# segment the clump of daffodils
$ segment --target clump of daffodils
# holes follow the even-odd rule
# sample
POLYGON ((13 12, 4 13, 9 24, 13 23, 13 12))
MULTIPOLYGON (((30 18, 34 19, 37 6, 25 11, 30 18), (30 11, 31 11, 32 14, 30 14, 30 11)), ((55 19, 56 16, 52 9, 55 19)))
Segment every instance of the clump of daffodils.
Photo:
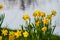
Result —
POLYGON ((40 10, 35 10, 33 14, 34 17, 40 16, 43 17, 45 16, 45 12, 39 11, 40 10))
MULTIPOLYGON (((56 26, 56 22, 52 27, 52 23, 51 23, 54 16, 56 16, 56 13, 58 13, 54 10, 52 10, 50 14, 46 14, 45 12, 39 10, 35 10, 33 13, 34 20, 35 21, 31 22, 31 19, 29 15, 28 14, 24 14, 22 17, 22 18, 26 23, 25 27, 24 25, 21 25, 21 29, 14 31, 12 31, 5 29, 0 30, 1 32, 0 40, 2 40, 2 37, 5 37, 7 36, 10 37, 5 39, 8 40, 8 39, 11 40, 41 40, 39 39, 43 40, 43 37, 47 37, 49 40, 49 36, 50 38, 53 33, 56 26)), ((1 4, 0 6, 0 10, 2 8, 1 4)))
MULTIPOLYGON (((31 20, 29 20, 30 19, 30 16, 28 14, 27 15, 26 14, 23 15, 23 19, 26 20, 27 22, 29 21, 29 23, 28 23, 29 25, 27 25, 25 30, 27 30, 29 32, 30 35, 29 36, 32 36, 31 33, 36 33, 35 37, 36 37, 36 35, 40 38, 40 36, 39 35, 41 35, 41 38, 44 35, 44 36, 50 36, 53 33, 53 31, 55 28, 55 27, 53 29, 51 24, 53 24, 51 23, 53 18, 53 16, 56 16, 56 14, 57 12, 55 10, 52 10, 50 14, 47 14, 44 12, 39 10, 36 10, 33 12, 34 22, 32 23, 30 22, 31 20), (32 31, 34 31, 32 32, 32 31), (28 21, 27 20, 28 20, 28 21)), ((26 37, 28 33, 23 33, 24 37, 26 37), (25 35, 24 34, 25 34, 25 35)), ((56 26, 56 25, 55 25, 56 26)))

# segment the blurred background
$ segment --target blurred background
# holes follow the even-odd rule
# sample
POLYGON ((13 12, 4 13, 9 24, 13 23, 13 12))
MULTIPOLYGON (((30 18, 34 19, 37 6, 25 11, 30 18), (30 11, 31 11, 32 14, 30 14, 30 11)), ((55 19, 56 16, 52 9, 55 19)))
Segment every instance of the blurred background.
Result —
POLYGON ((4 27, 6 28, 6 26, 7 26, 7 28, 10 28, 10 29, 20 29, 20 25, 22 25, 22 24, 25 25, 24 20, 22 19, 23 14, 25 14, 26 13, 30 15, 32 21, 31 22, 33 22, 33 17, 32 17, 32 14, 33 14, 34 10, 38 9, 47 13, 46 14, 48 14, 51 13, 51 10, 56 10, 57 11, 57 16, 53 18, 53 20, 52 20, 52 25, 55 23, 56 20, 56 25, 57 25, 55 30, 55 29, 54 34, 57 34, 60 35, 60 18, 59 17, 60 17, 60 14, 59 13, 60 13, 60 0, 0 0, 0 4, 2 4, 3 5, 3 9, 2 10, 0 10, 0 14, 5 14, 4 22, 3 20, 2 29, 4 27), (8 25, 8 26, 7 26, 8 25))

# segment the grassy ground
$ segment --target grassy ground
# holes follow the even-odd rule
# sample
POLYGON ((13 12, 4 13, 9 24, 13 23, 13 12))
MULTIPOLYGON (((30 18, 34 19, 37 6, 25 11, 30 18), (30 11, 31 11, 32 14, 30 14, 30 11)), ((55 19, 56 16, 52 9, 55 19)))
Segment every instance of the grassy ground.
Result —
MULTIPOLYGON (((51 37, 47 38, 48 37, 44 37, 41 39, 36 39, 39 40, 60 40, 60 36, 58 35, 53 35, 55 34, 51 35, 51 37)), ((9 31, 15 31, 17 30, 13 30, 7 29, 9 31)), ((3 40, 8 40, 10 39, 5 39, 5 37, 4 38, 3 36, 3 40)), ((23 39, 18 38, 19 39, 14 39, 17 40, 22 40, 23 39)), ((29 39, 27 40, 31 40, 33 39, 29 39)), ((6 37, 9 38, 7 35, 6 37)), ((1 27, 0 31, 2 29, 1 27)), ((23 40, 26 40, 24 38, 23 40)), ((0 33, 1 35, 1 31, 0 33)), ((36 40, 35 38, 34 40, 36 40)))
MULTIPOLYGON (((49 39, 49 40, 60 40, 60 36, 56 35, 52 35, 49 39)), ((45 37, 41 40, 48 40, 48 38, 45 37)))

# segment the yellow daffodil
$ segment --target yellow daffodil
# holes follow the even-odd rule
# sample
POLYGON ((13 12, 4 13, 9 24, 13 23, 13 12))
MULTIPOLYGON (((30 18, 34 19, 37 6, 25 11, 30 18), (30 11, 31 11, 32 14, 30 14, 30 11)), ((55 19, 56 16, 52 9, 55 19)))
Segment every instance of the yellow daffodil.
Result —
POLYGON ((26 30, 23 34, 24 37, 28 37, 29 35, 29 34, 26 30))
POLYGON ((30 18, 28 14, 24 14, 23 17, 24 20, 29 20, 30 18))
POLYGON ((42 30, 42 31, 46 31, 47 29, 47 27, 43 27, 42 30))
POLYGON ((44 24, 48 24, 48 19, 44 19, 43 22, 44 24))
POLYGON ((36 21, 35 25, 36 23, 36 26, 40 26, 40 21, 36 21))
POLYGON ((52 10, 52 15, 56 16, 56 13, 58 13, 54 10, 52 10))
POLYGON ((17 30, 17 32, 15 32, 16 39, 17 38, 20 36, 22 36, 21 32, 22 34, 22 31, 17 30))
POLYGON ((50 13, 48 16, 47 14, 47 19, 51 20, 52 19, 52 15, 50 13))
POLYGON ((9 36, 15 36, 15 32, 11 31, 9 32, 9 36))
POLYGON ((35 10, 33 14, 34 17, 39 16, 40 16, 40 11, 39 10, 35 10))
POLYGON ((13 36, 9 36, 9 40, 14 40, 16 38, 13 36))
POLYGON ((15 38, 15 32, 11 31, 9 33, 9 40, 14 40, 15 38))
POLYGON ((1 3, 0 5, 0 10, 2 10, 3 9, 3 5, 1 3))
POLYGON ((2 40, 2 36, 0 36, 0 40, 2 40))
POLYGON ((45 17, 45 12, 41 12, 41 16, 40 14, 41 17, 45 17))
POLYGON ((3 35, 6 36, 8 32, 8 30, 4 29, 2 30, 1 30, 3 35))

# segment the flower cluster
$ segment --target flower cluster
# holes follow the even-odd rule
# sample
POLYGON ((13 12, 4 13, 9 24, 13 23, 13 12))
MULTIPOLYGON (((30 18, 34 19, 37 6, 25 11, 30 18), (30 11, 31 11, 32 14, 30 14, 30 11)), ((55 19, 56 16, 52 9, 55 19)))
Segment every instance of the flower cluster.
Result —
MULTIPOLYGON (((28 14, 24 14, 22 18, 26 23, 25 27, 24 25, 21 25, 21 29, 17 30, 11 30, 2 28, 4 29, 1 29, 0 27, 0 40, 47 40, 48 39, 49 40, 49 39, 53 33, 56 26, 56 25, 55 23, 52 27, 52 23, 51 23, 54 16, 56 16, 56 13, 58 13, 54 10, 51 11, 51 14, 47 14, 44 12, 39 10, 35 10, 33 13, 34 21, 32 24, 31 19, 29 15, 28 14), (47 39, 43 39, 45 38, 43 37, 47 37, 47 39)), ((0 4, 0 11, 3 7, 2 4, 0 4)))
POLYGON ((16 38, 23 37, 28 37, 29 35, 30 34, 26 31, 18 30, 14 31, 10 31, 6 29, 2 29, 1 31, 2 33, 1 34, 2 36, 0 36, 0 40, 2 40, 2 39, 3 35, 5 37, 9 36, 9 40, 15 40, 16 38))
MULTIPOLYGON (((53 33, 56 26, 56 25, 55 23, 52 27, 52 23, 51 23, 54 16, 56 16, 56 13, 58 13, 54 10, 52 10, 50 14, 46 14, 45 12, 39 10, 35 10, 33 13, 34 21, 33 23, 30 22, 31 20, 30 16, 28 14, 24 14, 23 16, 23 20, 25 20, 26 22, 26 24, 25 31, 26 29, 29 33, 29 37, 33 37, 32 36, 32 35, 36 37, 38 37, 39 40, 41 36, 42 39, 44 35, 45 36, 50 37, 53 33), (29 20, 27 20, 27 19, 28 19, 29 20), (36 35, 33 35, 34 34, 36 35)), ((22 26, 22 30, 24 30, 23 28, 22 26)), ((34 38, 32 38, 32 39, 33 39, 34 38)))

